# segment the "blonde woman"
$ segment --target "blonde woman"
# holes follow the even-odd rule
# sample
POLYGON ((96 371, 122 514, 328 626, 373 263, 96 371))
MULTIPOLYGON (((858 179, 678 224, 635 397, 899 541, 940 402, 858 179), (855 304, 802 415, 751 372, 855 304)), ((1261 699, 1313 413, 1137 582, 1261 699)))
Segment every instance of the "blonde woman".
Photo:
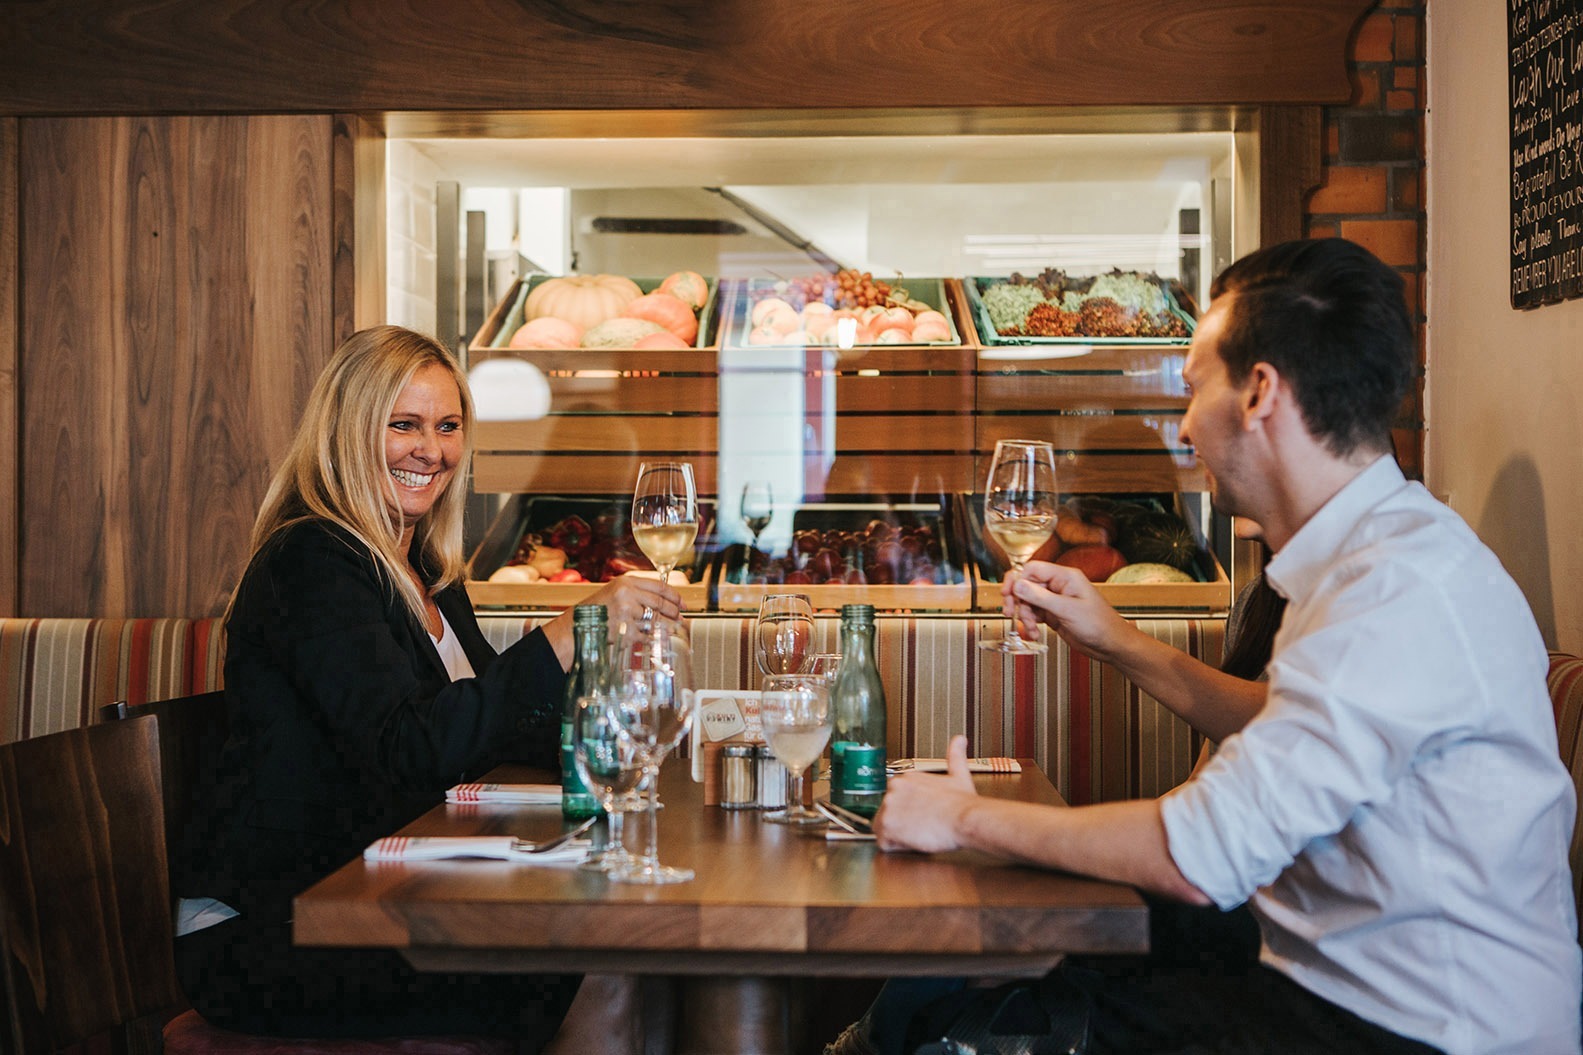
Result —
MULTIPOLYGON (((307 1036, 493 1033, 518 1037, 535 1052, 555 1033, 579 985, 576 976, 462 978, 417 974, 391 952, 296 949, 290 939, 291 897, 438 802, 444 789, 510 757, 555 766, 561 691, 573 649, 568 615, 556 619, 497 656, 481 634, 465 591, 461 525, 473 413, 465 378, 445 350, 424 335, 385 325, 356 333, 340 347, 317 382, 292 445, 273 479, 253 530, 252 557, 228 611, 225 680, 231 734, 189 839, 188 866, 179 878, 178 963, 190 1000, 214 1023, 252 1033, 307 1036)), ((680 618, 680 597, 655 579, 623 577, 596 594, 615 620, 635 619, 647 606, 664 618, 680 618)), ((603 992, 596 1003, 610 1014, 624 1002, 603 992)))

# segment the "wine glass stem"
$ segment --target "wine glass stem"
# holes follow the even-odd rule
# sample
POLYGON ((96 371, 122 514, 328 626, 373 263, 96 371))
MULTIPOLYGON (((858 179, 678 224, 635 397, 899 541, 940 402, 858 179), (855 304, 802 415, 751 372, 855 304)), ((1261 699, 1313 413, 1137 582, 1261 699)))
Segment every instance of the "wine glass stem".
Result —
POLYGON ((648 774, 648 799, 649 821, 646 848, 643 862, 644 868, 657 869, 659 865, 657 849, 658 803, 657 787, 659 774, 659 765, 651 765, 648 774))
MULTIPOLYGON (((1015 601, 1014 600, 1012 614, 1008 619, 1008 625, 1005 637, 1008 644, 1013 647, 1019 647, 1021 643, 1021 636, 1018 629, 1018 621, 1016 615, 1015 601)), ((1012 577, 1020 574, 1022 564, 1013 560, 1010 564, 1012 577)))
POLYGON ((786 810, 788 816, 800 816, 803 812, 803 772, 799 770, 791 774, 790 787, 786 810))
POLYGON ((607 812, 609 830, 606 851, 618 857, 624 851, 624 839, 623 835, 624 813, 619 809, 613 807, 616 805, 612 799, 612 807, 607 812))

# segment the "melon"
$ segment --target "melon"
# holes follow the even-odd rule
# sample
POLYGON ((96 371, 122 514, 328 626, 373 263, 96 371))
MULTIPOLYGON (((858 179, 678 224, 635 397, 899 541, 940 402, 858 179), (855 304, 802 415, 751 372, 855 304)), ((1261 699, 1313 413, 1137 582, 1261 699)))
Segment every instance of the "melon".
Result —
POLYGON ((1184 571, 1166 564, 1147 562, 1130 564, 1118 570, 1105 580, 1107 584, 1145 584, 1190 583, 1196 581, 1184 571))
POLYGON ((509 347, 515 349, 570 349, 578 347, 583 332, 580 327, 554 316, 542 316, 528 321, 517 329, 510 339, 509 347))
POLYGON ((663 327, 650 321, 630 318, 613 318, 585 330, 580 344, 584 348, 633 348, 644 338, 656 333, 670 333, 663 327))

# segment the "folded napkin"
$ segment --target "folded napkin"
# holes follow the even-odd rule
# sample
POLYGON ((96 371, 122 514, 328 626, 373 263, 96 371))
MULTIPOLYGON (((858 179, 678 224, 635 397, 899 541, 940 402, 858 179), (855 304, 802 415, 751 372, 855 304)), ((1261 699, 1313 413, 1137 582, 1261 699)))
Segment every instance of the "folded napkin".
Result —
POLYGON ((586 839, 572 840, 562 846, 544 852, 532 853, 518 848, 519 841, 511 836, 421 837, 389 836, 378 840, 365 849, 362 857, 367 861, 421 861, 463 858, 482 858, 543 865, 568 865, 580 863, 587 855, 590 844, 586 839))
POLYGON ((505 803, 528 804, 560 804, 562 791, 558 785, 548 784, 521 784, 468 783, 455 786, 446 791, 447 803, 505 803))
MULTIPOLYGON (((1016 774, 1021 772, 1020 763, 1015 759, 1003 757, 969 758, 968 767, 969 773, 1016 774)), ((943 773, 947 771, 947 760, 942 758, 897 759, 887 765, 887 769, 894 772, 911 771, 930 773, 943 773)))

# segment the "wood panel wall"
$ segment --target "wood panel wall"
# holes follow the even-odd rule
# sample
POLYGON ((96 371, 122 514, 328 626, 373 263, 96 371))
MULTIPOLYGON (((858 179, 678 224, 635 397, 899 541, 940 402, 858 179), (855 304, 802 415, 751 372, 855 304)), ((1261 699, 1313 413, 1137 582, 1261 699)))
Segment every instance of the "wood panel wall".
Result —
POLYGON ((0 99, 14 113, 502 111, 618 109, 1212 105, 1304 103, 1344 98, 1348 90, 1343 55, 1348 34, 1371 0, 995 0, 868 0, 860 5, 797 0, 563 0, 554 4, 499 0, 353 0, 259 4, 241 0, 34 0, 4 7, 9 46, 0 65, 0 99))
POLYGON ((21 421, 20 615, 215 615, 240 573, 252 519, 313 381, 335 342, 333 121, 328 117, 230 117, 28 119, 20 122, 21 373, 26 382, 21 421))
POLYGON ((17 218, 19 183, 17 154, 18 122, 15 118, 0 118, 0 616, 18 611, 19 580, 20 478, 19 432, 20 410, 20 388, 17 368, 20 350, 17 338, 19 269, 17 218))

